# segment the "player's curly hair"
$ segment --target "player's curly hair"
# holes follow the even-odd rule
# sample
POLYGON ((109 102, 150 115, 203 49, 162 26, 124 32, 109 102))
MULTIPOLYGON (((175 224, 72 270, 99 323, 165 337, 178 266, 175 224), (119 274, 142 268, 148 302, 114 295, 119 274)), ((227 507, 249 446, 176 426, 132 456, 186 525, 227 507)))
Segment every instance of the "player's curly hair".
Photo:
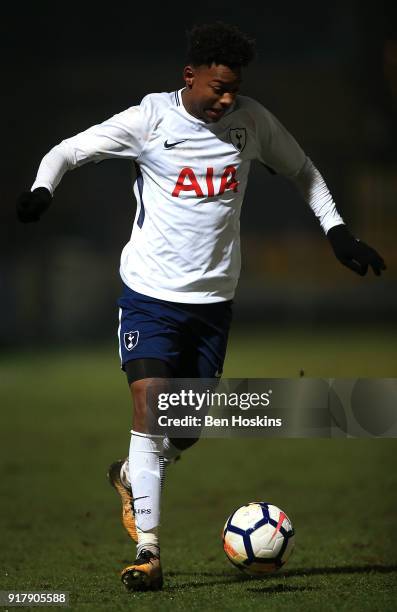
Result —
POLYGON ((195 25, 188 33, 188 47, 187 62, 193 66, 206 65, 210 66, 214 63, 218 65, 221 64, 233 68, 245 66, 255 57, 255 40, 250 38, 235 26, 218 21, 214 23, 195 25))

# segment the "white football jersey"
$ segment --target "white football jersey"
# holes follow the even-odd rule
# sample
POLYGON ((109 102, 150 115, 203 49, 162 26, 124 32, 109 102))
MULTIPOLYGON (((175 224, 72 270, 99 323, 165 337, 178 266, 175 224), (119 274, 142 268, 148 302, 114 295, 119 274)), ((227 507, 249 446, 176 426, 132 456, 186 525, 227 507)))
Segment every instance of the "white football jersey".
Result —
POLYGON ((246 188, 251 160, 258 160, 278 173, 296 180, 325 231, 343 222, 321 176, 292 136, 268 110, 251 98, 238 95, 234 104, 217 123, 206 123, 188 113, 182 102, 182 90, 169 93, 148 94, 138 106, 131 107, 108 120, 62 142, 43 158, 33 189, 44 186, 52 193, 66 171, 89 161, 98 161, 111 157, 121 157, 133 160, 137 170, 134 192, 137 202, 137 210, 130 240, 122 250, 120 270, 121 278, 130 288, 145 295, 174 302, 195 303, 216 302, 233 298, 240 271, 240 238, 239 223, 241 207, 246 188))

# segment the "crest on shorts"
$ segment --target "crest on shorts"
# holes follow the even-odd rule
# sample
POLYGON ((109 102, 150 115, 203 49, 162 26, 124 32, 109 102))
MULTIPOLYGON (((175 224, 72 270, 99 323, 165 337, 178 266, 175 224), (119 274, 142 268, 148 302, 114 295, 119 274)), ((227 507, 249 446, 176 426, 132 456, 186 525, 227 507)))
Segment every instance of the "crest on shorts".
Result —
POLYGON ((124 342, 125 348, 129 351, 130 351, 135 348, 138 342, 139 336, 139 331, 130 331, 124 333, 124 342))
POLYGON ((247 138, 246 135, 246 129, 244 128, 231 128, 230 131, 230 138, 233 145, 235 147, 237 151, 242 152, 245 147, 247 138))

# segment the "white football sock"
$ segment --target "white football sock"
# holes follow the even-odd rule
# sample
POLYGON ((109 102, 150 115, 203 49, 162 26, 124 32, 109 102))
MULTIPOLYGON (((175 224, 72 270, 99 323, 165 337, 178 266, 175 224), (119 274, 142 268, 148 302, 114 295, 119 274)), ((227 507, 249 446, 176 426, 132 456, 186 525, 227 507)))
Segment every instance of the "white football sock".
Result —
POLYGON ((131 439, 129 457, 130 481, 133 494, 135 517, 138 539, 137 554, 139 555, 142 549, 149 549, 155 554, 159 555, 159 547, 158 530, 160 518, 160 496, 161 488, 160 455, 162 451, 163 436, 147 434, 131 431, 131 439))
MULTIPOLYGON (((130 474, 129 465, 129 458, 127 457, 121 467, 120 472, 120 476, 122 484, 127 488, 131 488, 130 474)), ((165 473, 164 469, 167 464, 165 460, 163 455, 159 455, 160 476, 161 486, 161 490, 164 484, 165 478, 165 473)))

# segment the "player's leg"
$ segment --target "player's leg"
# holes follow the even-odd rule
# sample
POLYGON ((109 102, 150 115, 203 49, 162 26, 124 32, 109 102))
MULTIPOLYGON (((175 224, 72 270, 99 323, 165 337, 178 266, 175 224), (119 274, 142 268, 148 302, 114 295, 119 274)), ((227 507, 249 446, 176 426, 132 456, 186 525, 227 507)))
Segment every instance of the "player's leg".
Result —
POLYGON ((133 507, 137 536, 137 557, 135 562, 125 568, 122 573, 122 580, 128 590, 155 590, 162 587, 162 574, 160 560, 159 530, 160 514, 160 500, 164 466, 161 454, 163 445, 163 436, 155 433, 152 416, 155 406, 150 405, 155 399, 152 386, 159 387, 163 381, 171 376, 172 371, 166 363, 159 360, 140 359, 129 361, 125 366, 134 405, 129 458, 130 487, 133 492, 133 507))
MULTIPOLYGON (((124 368, 126 371, 127 379, 133 398, 133 403, 135 407, 133 426, 133 430, 144 432, 143 424, 146 419, 145 411, 147 406, 142 405, 141 393, 139 387, 140 381, 149 376, 160 378, 168 378, 172 373, 168 365, 164 361, 153 359, 138 359, 125 364, 124 368), (136 396, 134 399, 134 392, 136 396)), ((118 460, 111 465, 108 472, 109 481, 119 494, 121 500, 122 510, 122 522, 127 532, 134 541, 138 544, 138 537, 134 511, 130 473, 129 456, 123 460, 118 460)), ((162 473, 163 459, 160 455, 160 463, 162 473)))
POLYGON ((146 387, 145 379, 168 377, 172 374, 172 360, 176 351, 174 347, 177 334, 170 324, 165 327, 160 302, 135 292, 124 284, 123 293, 118 302, 120 308, 118 333, 120 358, 122 370, 127 371, 127 380, 133 397, 134 409, 129 455, 127 460, 115 462, 109 469, 109 479, 121 497, 123 512, 122 517, 124 526, 131 537, 138 544, 138 555, 135 564, 141 566, 138 572, 138 579, 134 581, 134 571, 126 573, 125 580, 128 588, 147 589, 161 588, 161 568, 159 572, 158 547, 158 524, 162 459, 159 452, 161 448, 160 442, 144 424, 146 420, 146 387), (146 544, 153 549, 145 551, 142 544, 146 544), (150 562, 150 556, 157 557, 155 563, 150 562), (148 494, 146 485, 154 489, 148 494), (141 506, 144 501, 147 505, 141 506))

